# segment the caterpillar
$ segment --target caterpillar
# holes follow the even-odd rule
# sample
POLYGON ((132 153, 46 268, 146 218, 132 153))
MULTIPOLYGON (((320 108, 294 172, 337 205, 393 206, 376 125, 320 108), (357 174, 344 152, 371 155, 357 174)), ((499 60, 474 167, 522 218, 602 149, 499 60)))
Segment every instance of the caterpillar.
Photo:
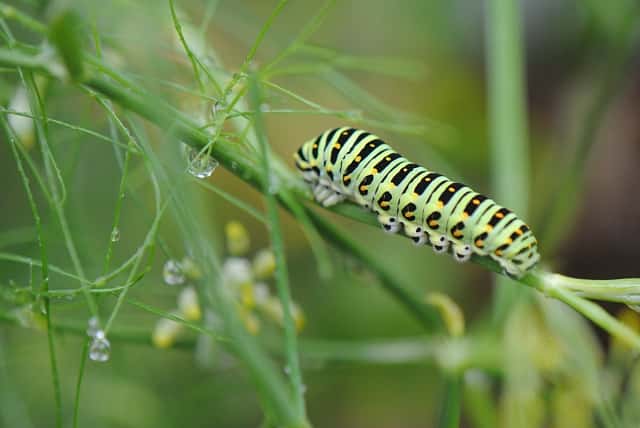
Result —
POLYGON ((364 130, 344 127, 326 131, 317 137, 304 143, 294 155, 295 162, 304 179, 311 187, 315 200, 327 207, 348 200, 373 211, 385 231, 395 233, 401 230, 417 245, 430 244, 436 252, 443 253, 451 249, 454 259, 460 262, 467 261, 473 253, 495 259, 507 275, 518 278, 534 267, 539 259, 536 239, 528 226, 511 211, 499 205, 489 198, 474 191, 469 187, 407 160, 378 137, 364 130))

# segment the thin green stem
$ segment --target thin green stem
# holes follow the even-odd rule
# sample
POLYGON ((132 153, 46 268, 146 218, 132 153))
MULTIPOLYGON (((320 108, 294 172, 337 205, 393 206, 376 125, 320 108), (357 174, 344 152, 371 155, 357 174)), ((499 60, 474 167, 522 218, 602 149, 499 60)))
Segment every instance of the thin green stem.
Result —
POLYGON ((76 392, 74 401, 73 420, 73 428, 78 428, 78 420, 80 405, 81 388, 85 370, 86 360, 87 360, 90 343, 90 339, 85 338, 81 355, 80 366, 78 370, 78 375, 76 383, 76 392))
POLYGON ((225 88, 223 94, 225 98, 233 89, 240 79, 245 74, 252 62, 256 54, 258 49, 271 26, 284 7, 288 2, 288 0, 280 0, 265 22, 250 49, 241 67, 239 72, 234 74, 231 80, 225 88))
MULTIPOLYGON (((0 115, 0 122, 7 138, 6 140, 10 147, 18 168, 19 175, 22 181, 36 227, 36 235, 41 257, 41 271, 42 277, 39 291, 44 292, 49 292, 49 268, 47 250, 46 244, 43 238, 42 229, 42 224, 37 204, 32 192, 30 183, 22 164, 20 156, 16 147, 19 143, 8 124, 4 115, 0 115)), ((50 298, 46 296, 42 298, 44 314, 46 322, 47 336, 54 394, 54 398, 56 411, 55 414, 56 427, 62 427, 62 403, 60 382, 57 364, 54 333, 51 318, 51 309, 50 298)))
POLYGON ((201 94, 206 92, 204 84, 201 79, 199 70, 199 66, 194 54, 190 48, 185 38, 182 30, 182 26, 177 16, 173 0, 169 0, 169 4, 173 23, 177 34, 185 52, 190 60, 194 76, 198 84, 201 94))
MULTIPOLYGON (((492 169, 493 188, 496 199, 518 212, 526 215, 528 208, 529 171, 523 61, 519 0, 489 0, 486 5, 487 21, 488 84, 492 169)), ((499 279, 497 283, 497 292, 494 302, 494 320, 501 323, 520 291, 517 287, 509 287, 509 280, 499 279)))
POLYGON ((255 75, 250 75, 249 80, 249 93, 251 106, 258 112, 254 119, 254 126, 259 144, 262 164, 263 192, 266 201, 270 238, 276 261, 276 284, 283 309, 283 321, 285 336, 287 367, 292 384, 294 405, 301 418, 305 418, 304 395, 304 390, 298 354, 296 331, 293 317, 286 260, 283 239, 275 194, 276 189, 272 189, 274 176, 271 168, 270 151, 265 135, 264 126, 260 112, 260 106, 262 102, 262 96, 255 75))
POLYGON ((463 375, 462 373, 446 373, 446 383, 441 412, 438 425, 438 428, 458 428, 460 423, 461 402, 463 375))

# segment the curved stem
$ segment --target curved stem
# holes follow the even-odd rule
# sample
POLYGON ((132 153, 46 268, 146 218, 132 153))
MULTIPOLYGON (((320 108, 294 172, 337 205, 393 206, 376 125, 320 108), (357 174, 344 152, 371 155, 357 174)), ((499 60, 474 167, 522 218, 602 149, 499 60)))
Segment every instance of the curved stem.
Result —
MULTIPOLYGON (((640 279, 632 279, 605 281, 594 281, 568 277, 551 273, 539 267, 516 281, 536 289, 568 304, 612 334, 640 348, 640 340, 637 335, 599 307, 583 297, 620 302, 635 301, 640 289, 640 279)), ((96 76, 90 77, 83 83, 125 108, 145 118, 163 129, 176 135, 186 143, 200 149, 208 144, 209 139, 192 120, 181 114, 160 98, 149 94, 129 91, 126 85, 127 79, 111 69, 112 79, 107 80, 96 76)), ((386 266, 377 262, 370 252, 347 238, 330 223, 313 211, 308 210, 310 217, 326 239, 364 262, 380 279, 386 290, 422 321, 431 326, 439 317, 435 309, 427 307, 407 291, 386 266)), ((212 148, 212 155, 228 170, 244 181, 261 190, 264 186, 257 161, 248 157, 235 143, 220 139, 212 148)), ((310 199, 309 193, 299 180, 292 180, 287 172, 274 167, 274 171, 282 176, 280 191, 301 201, 310 199)), ((34 65, 34 60, 26 55, 16 55, 11 50, 0 48, 0 66, 22 67, 42 72, 42 64, 34 65)), ((331 209, 335 213, 369 225, 378 225, 375 216, 350 204, 342 204, 331 209)), ((493 272, 501 273, 500 267, 491 258, 474 256, 472 261, 493 272)), ((279 195, 279 203, 286 207, 279 195)))

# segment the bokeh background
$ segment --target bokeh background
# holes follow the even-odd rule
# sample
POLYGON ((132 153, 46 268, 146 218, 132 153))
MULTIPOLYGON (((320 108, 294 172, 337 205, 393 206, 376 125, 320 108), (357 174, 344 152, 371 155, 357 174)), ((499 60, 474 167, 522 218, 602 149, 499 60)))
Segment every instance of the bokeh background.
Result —
MULTIPOLYGON (((632 0, 616 2, 531 0, 522 2, 531 176, 530 211, 521 215, 549 238, 540 242, 544 263, 561 273, 588 278, 640 277, 640 167, 640 56, 637 12, 632 0), (559 195, 557 183, 580 155, 585 140, 589 141, 575 189, 559 195), (568 203, 566 218, 553 218, 550 209, 558 199, 568 203)), ((342 115, 301 112, 308 108, 275 90, 268 92, 264 114, 271 146, 287 163, 299 145, 327 128, 348 124, 366 126, 348 117, 377 119, 385 126, 365 125, 410 158, 491 195, 484 2, 407 0, 392 3, 382 0, 337 0, 309 41, 310 51, 294 57, 272 81, 290 91, 342 115), (420 132, 402 132, 391 124, 418 124, 420 132)), ((624 348, 567 309, 529 293, 532 303, 512 312, 499 328, 490 323, 493 289, 493 277, 476 264, 460 265, 401 239, 325 212, 343 231, 378 252, 379 262, 391 266, 395 275, 421 293, 441 290, 458 303, 473 334, 498 338, 491 343, 506 360, 500 368, 470 370, 466 377, 461 426, 624 426, 639 410, 623 403, 624 393, 640 393, 639 366, 626 360, 624 348)), ((372 275, 339 252, 332 252, 333 274, 322 278, 301 227, 290 215, 282 215, 292 294, 305 316, 301 354, 309 419, 317 427, 435 427, 446 380, 442 362, 431 356, 411 359, 410 345, 430 340, 411 316, 381 288, 372 275), (388 344, 389 353, 368 352, 349 354, 358 344, 388 344)), ((80 409, 80 426, 111 427, 256 427, 263 419, 253 384, 236 361, 216 344, 205 343, 190 331, 175 349, 157 349, 144 340, 112 340, 111 359, 105 363, 87 362, 80 409)), ((177 40, 167 1, 79 1, 79 13, 98 34, 112 64, 185 111, 196 110, 193 96, 168 88, 168 82, 198 91, 187 60, 177 40)), ((89 277, 99 277, 110 234, 121 171, 113 145, 66 127, 50 125, 51 140, 67 189, 66 210, 70 227, 89 277)), ((46 334, 34 324, 26 327, 0 320, 0 426, 52 427, 54 407, 46 334)), ((231 73, 237 70, 276 3, 270 0, 209 2, 176 0, 182 21, 197 27, 206 22, 202 37, 217 54, 216 65, 231 73)), ((0 252, 39 258, 31 212, 8 143, 0 145, 0 252)), ((139 245, 150 225, 151 187, 142 165, 134 156, 122 210, 119 241, 114 245, 114 263, 124 261, 139 245)), ((175 307, 178 290, 163 284, 162 267, 166 259, 183 257, 187 248, 169 215, 158 231, 163 241, 148 272, 129 296, 166 312, 175 307)), ((108 135, 108 117, 92 98, 68 83, 42 82, 49 117, 108 135)), ((211 244, 225 257, 224 224, 239 220, 249 231, 252 253, 270 245, 265 225, 222 198, 193 186, 208 217, 203 229, 211 231, 211 244)), ((253 67, 258 68, 280 54, 322 5, 318 0, 288 3, 261 44, 253 67)), ((70 421, 84 338, 64 329, 56 335, 65 419, 70 421)), ((263 212, 263 196, 221 167, 206 181, 263 212)), ((89 316, 84 299, 54 300, 52 321, 83 329, 89 316)), ((113 328, 151 334, 160 317, 125 304, 113 328)), ((70 269, 62 235, 53 213, 44 210, 43 221, 52 263, 70 269)), ((29 285, 30 266, 0 259, 0 288, 29 285)), ((20 85, 15 73, 5 72, 0 80, 2 106, 12 103, 20 85)), ((35 1, 10 2, 39 20, 46 21, 55 5, 35 1)), ((40 37, 8 21, 17 38, 38 44, 40 37)), ((177 143, 149 125, 149 140, 158 145, 177 143)), ((53 274, 51 288, 69 289, 78 285, 53 274)), ((107 296, 99 302, 107 315, 115 300, 107 296)), ((11 299, 1 301, 5 315, 17 308, 11 299)), ((618 316, 626 308, 609 304, 606 309, 618 316)), ((38 168, 42 163, 37 149, 31 149, 38 168)), ((279 329, 263 326, 277 337, 279 329)))

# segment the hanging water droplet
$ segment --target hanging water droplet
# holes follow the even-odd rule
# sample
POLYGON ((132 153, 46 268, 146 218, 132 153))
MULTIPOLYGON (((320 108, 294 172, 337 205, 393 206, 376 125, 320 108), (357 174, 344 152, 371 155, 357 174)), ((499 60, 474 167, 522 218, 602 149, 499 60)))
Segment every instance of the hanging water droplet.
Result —
POLYGON ((167 285, 180 285, 184 283, 186 278, 182 269, 181 263, 173 259, 168 259, 163 268, 163 279, 167 285))
POLYGON ((631 309, 635 311, 636 312, 640 313, 640 304, 628 304, 627 306, 631 309))
POLYGON ((86 332, 89 337, 95 337, 98 332, 101 331, 98 318, 96 316, 92 316, 88 321, 88 327, 86 331, 86 332))
POLYGON ((187 172, 194 176, 201 179, 210 177, 219 164, 218 161, 206 153, 200 153, 200 151, 191 147, 187 147, 186 149, 188 164, 187 172))
POLYGON ((110 238, 112 242, 118 242, 120 239, 120 231, 118 227, 114 227, 111 233, 110 238))
POLYGON ((106 337, 103 330, 98 330, 94 336, 89 349, 89 359, 93 361, 100 362, 105 362, 109 360, 111 348, 110 347, 110 343, 106 337))

